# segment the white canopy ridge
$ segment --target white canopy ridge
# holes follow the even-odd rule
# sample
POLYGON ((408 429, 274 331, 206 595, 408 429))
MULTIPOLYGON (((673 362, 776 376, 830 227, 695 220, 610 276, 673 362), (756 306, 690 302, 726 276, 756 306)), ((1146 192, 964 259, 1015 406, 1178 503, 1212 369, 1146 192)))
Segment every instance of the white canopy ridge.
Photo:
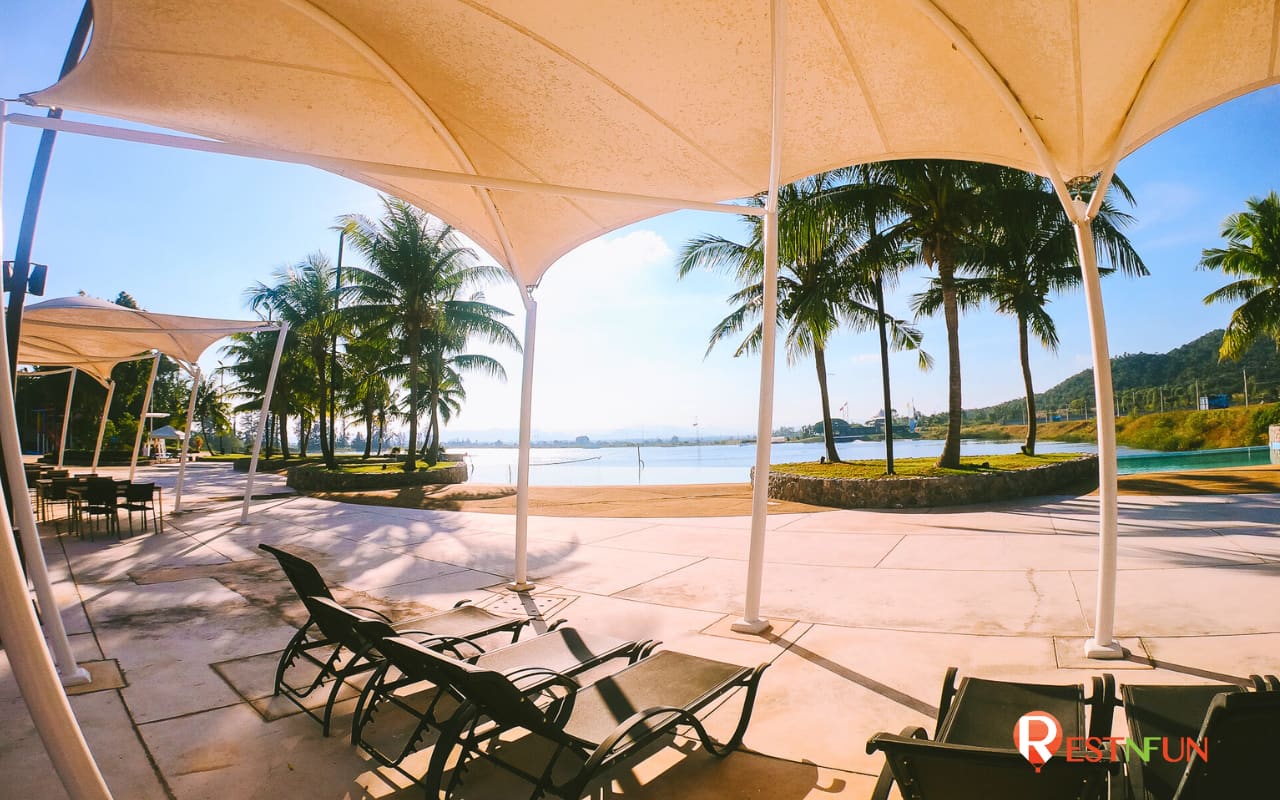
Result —
MULTIPOLYGON (((709 203, 754 194, 769 185, 770 44, 768 0, 654 0, 639 4, 577 2, 557 13, 515 0, 401 0, 373 5, 352 0, 242 0, 197 4, 163 0, 96 0, 94 37, 81 64, 56 86, 31 96, 35 102, 143 122, 225 141, 285 150, 416 203, 459 227, 514 272, 520 285, 532 285, 566 251, 607 231, 663 211, 659 206, 555 194, 561 186, 709 203), (411 168, 545 185, 550 196, 441 182, 411 168), (349 170, 324 161, 336 158, 368 163, 349 170)), ((786 78, 781 175, 784 182, 835 166, 892 158, 945 157, 1001 163, 1064 179, 1107 171, 1120 157, 1199 111, 1276 81, 1277 0, 1157 0, 1125 4, 1055 0, 993 7, 982 0, 788 0, 784 50, 786 78)))

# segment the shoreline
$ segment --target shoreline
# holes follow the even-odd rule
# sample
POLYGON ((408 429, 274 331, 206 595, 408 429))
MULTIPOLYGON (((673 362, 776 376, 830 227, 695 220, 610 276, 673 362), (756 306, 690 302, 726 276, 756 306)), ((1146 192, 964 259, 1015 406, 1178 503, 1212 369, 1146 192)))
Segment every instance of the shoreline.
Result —
MULTIPOLYGON (((569 517, 648 518, 749 517, 752 485, 745 483, 636 486, 532 486, 530 492, 530 512, 531 516, 569 517)), ((1120 494, 1134 496, 1197 496, 1235 494, 1280 493, 1280 465, 1237 467, 1128 475, 1119 478, 1120 494)), ((364 492, 322 492, 310 494, 317 498, 358 504, 509 515, 515 514, 515 488, 510 485, 465 483, 438 487, 422 487, 364 492)), ((799 514, 840 511, 834 508, 770 500, 769 514, 799 514)))

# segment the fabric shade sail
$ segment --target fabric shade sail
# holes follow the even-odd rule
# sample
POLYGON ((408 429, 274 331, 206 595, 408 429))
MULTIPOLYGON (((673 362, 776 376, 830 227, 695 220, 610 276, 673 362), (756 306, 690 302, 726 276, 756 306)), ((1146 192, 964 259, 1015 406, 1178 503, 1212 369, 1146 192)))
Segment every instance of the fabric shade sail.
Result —
POLYGON ((193 317, 156 313, 128 308, 95 297, 75 296, 53 299, 25 308, 18 353, 19 364, 73 366, 105 383, 117 363, 157 351, 191 368, 209 346, 231 333, 276 330, 277 323, 193 317))
MULTIPOLYGON (((511 181, 706 202, 747 196, 768 186, 770 147, 770 5, 768 0, 648 0, 642 2, 487 0, 205 0, 94 0, 94 34, 83 62, 58 85, 30 96, 34 102, 142 122, 217 139, 306 154, 313 163, 409 200, 453 223, 504 264, 524 286, 534 284, 560 255, 601 233, 665 210, 658 204, 565 191, 551 196, 512 190, 511 181), (466 174, 490 179, 488 189, 460 184, 466 174)), ((986 0, 788 0, 784 46, 783 181, 850 163, 919 156, 973 159, 1024 168, 1065 181, 1111 169, 1119 158, 1198 111, 1277 80, 1277 0, 1049 0, 994 4, 986 0)))

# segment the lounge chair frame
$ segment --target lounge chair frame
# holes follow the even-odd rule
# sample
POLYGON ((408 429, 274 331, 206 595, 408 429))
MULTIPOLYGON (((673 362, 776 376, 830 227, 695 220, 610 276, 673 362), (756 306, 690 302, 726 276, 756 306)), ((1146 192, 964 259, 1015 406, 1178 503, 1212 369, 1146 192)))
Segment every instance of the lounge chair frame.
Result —
MULTIPOLYGON (((352 742, 384 766, 398 768, 405 758, 417 751, 419 744, 431 730, 439 731, 444 722, 435 714, 440 701, 447 697, 456 699, 459 709, 466 699, 450 684, 435 684, 430 678, 438 677, 417 653, 406 648, 384 648, 385 662, 363 688, 352 722, 352 742), (390 703, 418 720, 397 754, 386 753, 363 737, 364 730, 376 716, 379 706, 390 703), (435 688, 435 695, 423 711, 396 696, 398 689, 430 682, 435 688), (393 668, 399 677, 391 678, 393 668)), ((590 653, 575 664, 559 673, 572 677, 616 659, 634 663, 648 656, 661 643, 655 640, 625 641, 590 653)), ((445 655, 483 666, 487 656, 498 656, 536 647, 541 637, 573 635, 575 629, 559 627, 565 620, 559 620, 538 637, 516 642, 486 653, 472 642, 450 642, 437 650, 445 655), (464 654, 461 650, 469 647, 479 652, 464 654)), ((513 681, 544 675, 544 665, 528 664, 501 672, 513 681)))
MULTIPOLYGON (((719 759, 739 746, 749 724, 761 676, 770 664, 735 668, 682 706, 656 706, 635 712, 599 741, 580 738, 565 730, 572 719, 576 694, 585 688, 571 676, 549 669, 529 668, 512 677, 444 657, 416 647, 438 686, 448 684, 466 700, 442 727, 426 774, 421 780, 428 798, 438 799, 450 758, 456 749, 459 755, 445 790, 445 798, 453 798, 472 759, 481 756, 533 785, 529 800, 537 800, 548 793, 577 800, 597 777, 681 728, 691 729, 708 752, 719 759), (485 744, 505 733, 520 728, 550 741, 556 747, 541 772, 533 773, 483 750, 485 744), (738 687, 746 690, 739 721, 731 737, 722 744, 710 736, 697 713, 738 687), (567 752, 583 761, 576 773, 560 783, 553 780, 553 771, 567 752), (535 703, 531 696, 540 691, 556 691, 555 699, 544 707, 535 703)), ((726 666, 715 662, 668 651, 648 657, 603 680, 614 680, 633 670, 644 670, 668 658, 678 665, 681 659, 726 666)), ((413 643, 399 637, 385 641, 388 648, 414 647, 413 643)))

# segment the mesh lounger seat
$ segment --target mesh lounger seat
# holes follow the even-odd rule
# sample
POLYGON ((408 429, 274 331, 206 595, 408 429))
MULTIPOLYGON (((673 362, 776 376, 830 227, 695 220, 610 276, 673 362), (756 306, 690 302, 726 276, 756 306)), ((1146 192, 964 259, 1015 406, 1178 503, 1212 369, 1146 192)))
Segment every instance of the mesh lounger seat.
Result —
MULTIPOLYGON (((312 563, 298 556, 261 543, 260 548, 276 558, 308 612, 308 618, 286 646, 277 665, 274 683, 274 694, 288 697, 321 723, 325 736, 329 731, 329 723, 338 693, 347 678, 370 671, 380 666, 381 658, 362 637, 359 631, 347 630, 338 616, 330 615, 323 626, 315 616, 318 605, 311 601, 319 599, 335 601, 328 585, 312 563), (304 685, 292 686, 285 681, 286 672, 300 659, 318 669, 316 676, 304 685), (304 700, 321 687, 331 682, 330 694, 320 717, 307 708, 304 700), (321 636, 313 637, 317 627, 321 636)), ((510 633, 513 643, 533 618, 501 616, 462 601, 452 609, 396 622, 399 632, 411 632, 421 637, 432 637, 435 644, 476 639, 498 633, 510 633), (404 626, 412 626, 414 631, 407 631, 404 626)), ((377 610, 363 607, 346 606, 360 611, 381 622, 394 634, 393 621, 377 610)))
MULTIPOLYGON (((951 666, 945 674, 935 726, 934 743, 927 742, 927 735, 922 728, 908 727, 899 737, 880 733, 868 743, 868 750, 885 749, 886 762, 872 796, 874 800, 885 800, 903 765, 890 751, 930 751, 926 744, 942 744, 955 746, 938 749, 940 763, 962 758, 964 753, 971 752, 977 763, 991 761, 994 770, 1001 770, 994 752, 1012 752, 1017 760, 1009 762, 1015 774, 1024 768, 1034 775, 1034 768, 1014 749, 1012 735, 1019 718, 1030 711, 1044 711, 1054 716, 1062 726, 1063 741, 1080 737, 1105 737, 1110 735, 1114 711, 1117 702, 1114 679, 1109 673, 1092 679, 1088 695, 1084 684, 1057 685, 1013 682, 966 677, 957 683, 957 669, 951 666)), ((900 791, 908 797, 906 789, 900 786, 900 791)))
MULTIPOLYGON (((1146 762, 1131 756, 1127 763, 1129 795, 1133 800, 1161 800, 1221 797, 1264 797, 1267 793, 1242 791, 1248 785, 1229 781, 1247 781, 1252 776, 1266 779, 1273 795, 1280 791, 1280 710, 1280 700, 1273 700, 1267 713, 1267 701, 1229 699, 1244 692, 1242 687, 1224 684, 1203 685, 1125 685, 1121 690, 1130 737, 1140 744, 1149 738, 1165 739, 1178 744, 1169 746, 1185 758, 1172 762, 1166 761, 1159 750, 1146 762), (1233 741, 1254 722, 1241 722, 1247 713, 1241 706, 1262 702, 1262 719, 1270 713, 1270 726, 1263 725, 1264 734, 1273 741, 1267 768, 1255 773, 1259 765, 1235 765, 1243 753, 1252 752, 1250 743, 1233 741), (1209 735, 1209 761, 1188 762, 1184 743, 1187 737, 1203 744, 1209 735), (1210 730, 1210 715, 1214 708, 1218 716, 1210 730), (1230 791, 1233 784, 1241 790, 1230 791)), ((1260 693, 1280 691, 1280 682, 1273 676, 1252 676, 1255 690, 1260 693)))
MULTIPOLYGON (((441 699, 453 698, 445 707, 454 711, 463 700, 449 685, 440 686, 433 683, 433 663, 423 658, 418 648, 375 645, 386 659, 379 671, 365 684, 353 718, 352 740, 382 764, 395 767, 415 751, 425 735, 442 724, 437 713, 441 699), (381 707, 395 705, 416 721, 413 729, 402 740, 398 752, 390 754, 363 736, 381 707)), ((473 642, 416 639, 421 645, 500 673, 514 680, 540 679, 552 674, 574 676, 618 658, 633 663, 647 656, 659 643, 653 640, 629 641, 598 634, 585 634, 573 628, 559 627, 561 621, 554 624, 548 632, 486 652, 473 642)), ((361 619, 353 613, 339 608, 366 636, 382 638, 395 633, 377 620, 361 619)), ((314 602, 336 606, 332 601, 319 600, 314 602)))
POLYGON ((398 636, 382 643, 388 654, 400 648, 416 650, 430 681, 455 692, 466 701, 442 727, 426 774, 422 779, 428 798, 437 798, 454 750, 459 751, 448 781, 447 796, 453 796, 466 772, 467 761, 481 755, 533 784, 532 798, 548 793, 577 800, 592 781, 678 729, 691 729, 709 753, 721 758, 740 744, 749 722, 760 678, 768 664, 750 668, 670 651, 659 652, 583 687, 570 676, 550 670, 529 670, 515 677, 434 653, 398 636), (539 771, 530 771, 481 749, 503 734, 522 729, 548 740, 555 747, 539 771), (710 737, 697 713, 739 686, 746 689, 739 721, 731 737, 723 745, 710 737), (583 763, 570 777, 556 782, 552 773, 566 750, 583 763), (554 691, 555 699, 543 707, 530 697, 539 690, 554 691))
POLYGON ((1107 796, 1110 773, 1117 767, 1114 762, 1069 761, 1055 757, 1042 766, 1039 772, 1015 749, 986 747, 929 741, 923 728, 907 728, 899 735, 880 733, 872 737, 867 744, 867 752, 883 751, 904 800, 1101 800, 1107 796))

